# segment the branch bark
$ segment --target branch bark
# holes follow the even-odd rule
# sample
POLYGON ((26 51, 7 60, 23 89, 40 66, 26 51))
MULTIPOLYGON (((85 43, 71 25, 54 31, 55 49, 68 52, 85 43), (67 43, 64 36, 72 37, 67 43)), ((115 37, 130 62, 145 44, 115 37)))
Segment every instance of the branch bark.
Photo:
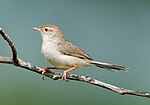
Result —
MULTIPOLYGON (((68 80, 73 80, 77 81, 84 82, 104 88, 110 90, 119 94, 124 95, 126 94, 138 96, 150 98, 150 92, 141 92, 133 90, 129 90, 124 88, 120 88, 116 86, 100 81, 95 79, 88 76, 81 76, 75 74, 71 74, 67 75, 67 77, 68 80)), ((40 71, 42 68, 35 66, 28 62, 26 62, 21 59, 17 57, 17 51, 13 43, 5 32, 1 27, 0 29, 0 33, 4 39, 9 45, 11 49, 12 53, 12 56, 14 57, 8 57, 0 56, 0 63, 9 64, 23 68, 25 69, 23 70, 27 70, 32 71, 39 74, 43 74, 40 71)), ((49 71, 51 72, 45 73, 45 77, 46 76, 54 80, 56 80, 61 79, 62 75, 63 74, 59 72, 55 72, 49 71)), ((54 69, 54 67, 51 67, 51 69, 54 69)))

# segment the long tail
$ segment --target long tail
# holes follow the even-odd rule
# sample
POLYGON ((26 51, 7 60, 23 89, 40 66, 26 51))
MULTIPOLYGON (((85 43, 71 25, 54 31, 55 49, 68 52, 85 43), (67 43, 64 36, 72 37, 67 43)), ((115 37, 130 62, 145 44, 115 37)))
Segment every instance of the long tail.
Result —
POLYGON ((123 66, 114 64, 107 63, 95 61, 91 60, 89 63, 93 65, 96 65, 98 67, 110 70, 115 71, 120 71, 127 72, 127 68, 123 66))

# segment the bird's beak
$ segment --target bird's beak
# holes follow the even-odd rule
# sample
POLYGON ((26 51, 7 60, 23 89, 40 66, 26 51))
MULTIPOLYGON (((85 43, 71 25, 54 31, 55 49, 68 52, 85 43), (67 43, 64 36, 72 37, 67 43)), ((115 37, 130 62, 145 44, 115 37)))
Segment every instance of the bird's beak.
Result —
POLYGON ((33 27, 32 30, 35 30, 40 31, 40 29, 36 27, 33 27))

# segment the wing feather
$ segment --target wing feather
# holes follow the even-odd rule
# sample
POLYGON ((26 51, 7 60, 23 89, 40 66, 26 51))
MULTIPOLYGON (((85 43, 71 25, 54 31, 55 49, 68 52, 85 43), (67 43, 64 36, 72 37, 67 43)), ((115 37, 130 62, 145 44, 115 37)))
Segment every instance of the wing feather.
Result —
POLYGON ((78 48, 78 47, 74 45, 70 42, 66 40, 65 43, 59 43, 58 46, 58 50, 63 54, 76 57, 80 58, 85 59, 93 60, 92 57, 91 57, 86 53, 82 50, 78 48))

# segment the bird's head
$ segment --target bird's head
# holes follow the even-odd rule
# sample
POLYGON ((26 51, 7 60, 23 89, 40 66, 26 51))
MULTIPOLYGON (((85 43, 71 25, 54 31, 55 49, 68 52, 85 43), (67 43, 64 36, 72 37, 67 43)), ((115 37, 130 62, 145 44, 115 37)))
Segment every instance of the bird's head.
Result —
POLYGON ((62 37, 61 31, 57 26, 53 25, 43 25, 43 26, 31 28, 34 30, 36 30, 40 32, 43 39, 44 38, 45 40, 45 37, 48 41, 49 40, 53 38, 55 39, 61 37, 62 37))

